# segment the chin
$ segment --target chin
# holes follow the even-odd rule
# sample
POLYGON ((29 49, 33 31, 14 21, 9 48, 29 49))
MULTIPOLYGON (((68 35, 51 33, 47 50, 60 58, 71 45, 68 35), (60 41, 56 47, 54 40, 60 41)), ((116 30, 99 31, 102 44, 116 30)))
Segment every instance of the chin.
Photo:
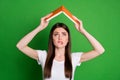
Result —
POLYGON ((65 46, 56 46, 56 48, 65 48, 65 46))

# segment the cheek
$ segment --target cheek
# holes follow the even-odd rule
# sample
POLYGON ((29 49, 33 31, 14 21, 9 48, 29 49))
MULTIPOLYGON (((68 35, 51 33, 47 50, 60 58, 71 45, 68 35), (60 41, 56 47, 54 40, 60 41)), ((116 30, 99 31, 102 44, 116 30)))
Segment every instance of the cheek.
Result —
POLYGON ((53 37, 53 42, 57 41, 57 38, 55 37, 53 37))
POLYGON ((64 43, 67 44, 69 42, 67 37, 65 40, 64 38, 64 43))
POLYGON ((57 40, 55 39, 53 39, 53 44, 56 45, 57 44, 57 40))

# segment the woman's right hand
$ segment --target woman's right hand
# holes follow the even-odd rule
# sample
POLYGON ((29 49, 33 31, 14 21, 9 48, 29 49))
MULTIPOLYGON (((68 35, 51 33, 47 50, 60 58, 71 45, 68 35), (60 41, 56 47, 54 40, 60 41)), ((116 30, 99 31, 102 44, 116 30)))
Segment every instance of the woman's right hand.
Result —
POLYGON ((29 47, 28 45, 30 42, 35 36, 39 31, 45 28, 46 28, 47 24, 48 26, 49 21, 46 21, 46 17, 47 19, 50 15, 51 17, 52 12, 51 14, 49 14, 46 16, 42 18, 41 17, 41 22, 39 26, 30 32, 26 35, 18 42, 16 46, 17 46, 18 49, 28 56, 36 60, 38 60, 38 55, 37 51, 29 47))
POLYGON ((47 18, 51 15, 53 14, 51 13, 41 18, 41 22, 39 26, 41 29, 45 29, 48 25, 49 23, 50 22, 45 19, 47 18))

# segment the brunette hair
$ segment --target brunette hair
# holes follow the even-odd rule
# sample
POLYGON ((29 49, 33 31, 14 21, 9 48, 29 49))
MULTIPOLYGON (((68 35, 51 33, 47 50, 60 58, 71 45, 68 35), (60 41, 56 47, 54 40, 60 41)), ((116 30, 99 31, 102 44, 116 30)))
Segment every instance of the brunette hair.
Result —
POLYGON ((66 25, 63 23, 57 23, 55 24, 54 24, 50 32, 49 38, 48 51, 48 52, 45 64, 44 71, 44 78, 50 78, 51 76, 51 72, 53 60, 55 56, 55 47, 53 43, 53 33, 56 28, 61 28, 65 29, 68 33, 68 42, 66 46, 65 47, 65 61, 64 65, 65 69, 64 68, 65 76, 66 78, 70 78, 71 80, 72 76, 72 69, 71 54, 71 45, 70 32, 67 26, 68 25, 66 25))

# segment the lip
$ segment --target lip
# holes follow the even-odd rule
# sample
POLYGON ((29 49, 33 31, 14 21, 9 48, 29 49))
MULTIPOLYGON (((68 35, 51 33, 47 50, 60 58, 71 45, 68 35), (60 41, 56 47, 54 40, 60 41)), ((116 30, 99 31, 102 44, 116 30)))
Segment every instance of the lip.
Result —
POLYGON ((63 44, 63 41, 58 41, 59 44, 63 44))

